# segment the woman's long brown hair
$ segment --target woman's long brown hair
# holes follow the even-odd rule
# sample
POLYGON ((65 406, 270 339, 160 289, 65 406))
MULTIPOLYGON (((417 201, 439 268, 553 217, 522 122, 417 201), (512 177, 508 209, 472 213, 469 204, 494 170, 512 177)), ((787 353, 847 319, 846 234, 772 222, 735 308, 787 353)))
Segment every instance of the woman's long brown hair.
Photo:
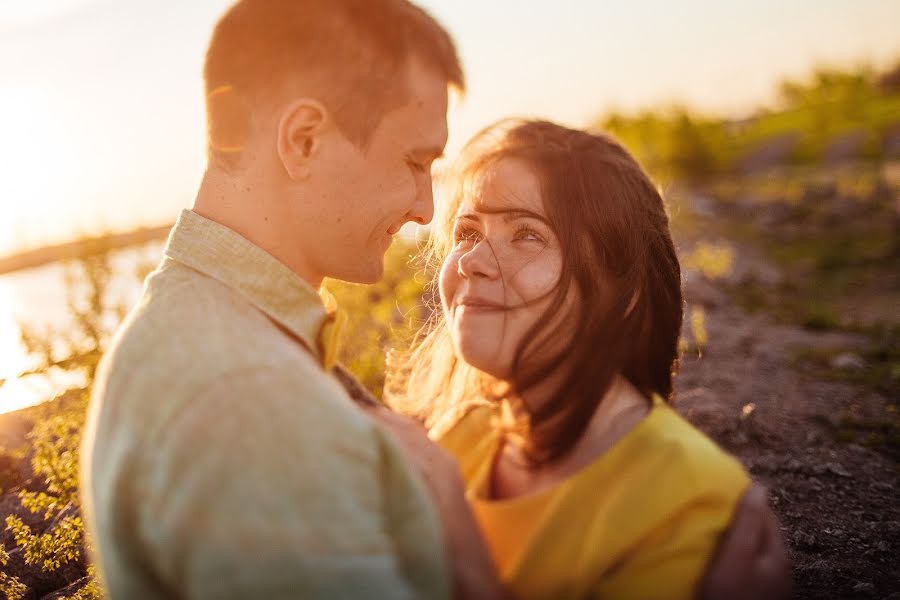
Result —
POLYGON ((654 393, 671 402, 682 316, 680 269, 661 195, 634 158, 615 140, 605 135, 570 129, 549 122, 516 120, 497 123, 478 134, 466 147, 453 177, 453 194, 437 218, 426 255, 433 273, 432 298, 434 298, 440 266, 452 247, 452 220, 473 178, 503 158, 523 160, 539 178, 546 214, 562 249, 562 271, 545 315, 537 320, 514 355, 511 385, 505 386, 455 359, 441 308, 437 305, 410 352, 391 356, 385 397, 396 409, 420 416, 431 426, 449 423, 471 403, 517 397, 550 376, 563 375, 550 400, 527 412, 527 421, 518 429, 527 458, 536 465, 564 456, 579 439, 616 373, 621 373, 649 400, 654 393), (555 354, 535 362, 536 351, 555 335, 553 316, 572 303, 565 300, 574 289, 580 298, 567 317, 576 320, 571 339, 555 354))

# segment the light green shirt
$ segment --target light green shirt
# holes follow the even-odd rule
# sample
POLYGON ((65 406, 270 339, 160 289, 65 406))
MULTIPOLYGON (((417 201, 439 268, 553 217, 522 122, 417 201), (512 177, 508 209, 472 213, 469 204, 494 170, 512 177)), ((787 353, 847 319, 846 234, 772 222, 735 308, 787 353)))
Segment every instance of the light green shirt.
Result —
POLYGON ((126 320, 98 369, 82 456, 85 511, 107 592, 112 600, 155 598, 223 599, 236 598, 447 598, 449 591, 439 520, 422 484, 391 439, 356 406, 322 361, 329 362, 328 312, 316 291, 279 261, 232 230, 185 210, 171 233, 161 265, 148 278, 140 302, 126 320))

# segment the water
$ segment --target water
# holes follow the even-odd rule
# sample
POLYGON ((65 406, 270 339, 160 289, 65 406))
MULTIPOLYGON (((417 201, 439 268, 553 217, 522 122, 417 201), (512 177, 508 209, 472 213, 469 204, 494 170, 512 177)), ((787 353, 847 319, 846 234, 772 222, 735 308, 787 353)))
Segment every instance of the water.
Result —
MULTIPOLYGON (((51 398, 68 387, 85 383, 77 377, 60 372, 53 372, 46 376, 18 377, 37 365, 37 358, 28 355, 20 340, 20 325, 23 324, 39 332, 53 331, 72 332, 73 322, 68 305, 70 284, 66 282, 75 274, 76 285, 84 285, 83 280, 78 284, 78 271, 73 263, 54 263, 49 265, 0 276, 0 381, 5 380, 0 386, 0 413, 12 411, 39 403, 51 398)), ((106 302, 131 307, 137 300, 142 289, 139 274, 157 263, 161 256, 162 242, 151 243, 114 252, 108 257, 114 274, 105 296, 106 302)), ((106 325, 114 329, 116 323, 110 320, 106 325)))

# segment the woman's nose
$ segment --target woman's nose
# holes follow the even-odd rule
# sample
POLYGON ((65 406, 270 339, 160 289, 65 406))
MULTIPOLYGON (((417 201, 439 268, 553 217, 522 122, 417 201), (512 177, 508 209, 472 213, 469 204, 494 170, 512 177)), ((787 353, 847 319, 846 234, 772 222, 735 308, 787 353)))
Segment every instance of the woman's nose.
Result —
POLYGON ((489 241, 483 239, 476 242, 472 248, 460 256, 458 263, 458 271, 461 276, 468 278, 483 278, 494 279, 500 276, 500 272, 498 258, 494 250, 489 241))

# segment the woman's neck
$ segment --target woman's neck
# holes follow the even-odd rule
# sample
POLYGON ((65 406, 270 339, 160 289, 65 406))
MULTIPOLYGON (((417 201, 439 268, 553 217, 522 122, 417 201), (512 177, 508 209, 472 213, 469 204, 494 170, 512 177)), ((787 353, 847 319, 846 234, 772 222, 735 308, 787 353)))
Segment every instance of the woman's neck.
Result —
MULTIPOLYGON (((650 405, 647 399, 624 377, 617 374, 599 403, 583 433, 569 452, 557 459, 536 468, 529 467, 522 450, 513 443, 505 442, 496 460, 492 474, 492 496, 497 499, 508 498, 536 492, 550 487, 575 474, 596 460, 637 425, 648 414, 650 405)), ((513 404, 506 404, 505 413, 511 414, 513 404)), ((522 403, 528 405, 529 398, 523 398, 522 403)))

